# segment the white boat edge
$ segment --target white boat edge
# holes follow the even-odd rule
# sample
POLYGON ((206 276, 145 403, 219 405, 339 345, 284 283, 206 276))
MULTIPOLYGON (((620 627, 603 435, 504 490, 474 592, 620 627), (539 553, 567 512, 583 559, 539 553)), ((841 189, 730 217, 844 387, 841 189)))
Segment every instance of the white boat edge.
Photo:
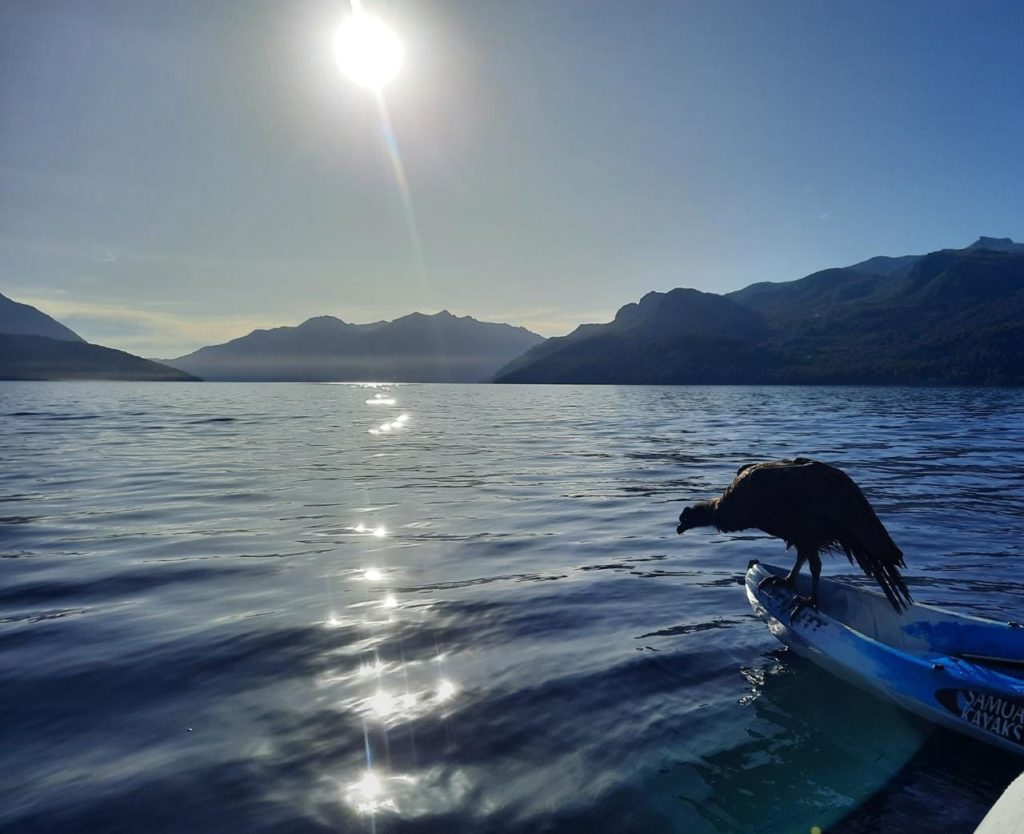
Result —
POLYGON ((1024 773, 1021 773, 1006 789, 990 809, 979 825, 975 830, 975 834, 1024 834, 1024 773))

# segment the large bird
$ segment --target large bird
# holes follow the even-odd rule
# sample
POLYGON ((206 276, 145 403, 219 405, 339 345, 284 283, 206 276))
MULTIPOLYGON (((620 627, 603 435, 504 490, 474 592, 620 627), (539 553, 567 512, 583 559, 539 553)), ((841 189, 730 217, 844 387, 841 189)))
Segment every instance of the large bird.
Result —
POLYGON ((842 552, 878 583, 895 610, 899 612, 913 600, 898 568, 905 567, 903 556, 859 488, 849 476, 834 466, 805 458, 749 464, 740 468, 734 480, 721 496, 686 507, 680 515, 677 534, 696 527, 712 526, 723 532, 759 529, 796 547, 796 562, 782 583, 795 588, 797 575, 805 561, 809 563, 813 590, 809 599, 798 598, 794 611, 803 603, 817 608, 822 551, 842 552))

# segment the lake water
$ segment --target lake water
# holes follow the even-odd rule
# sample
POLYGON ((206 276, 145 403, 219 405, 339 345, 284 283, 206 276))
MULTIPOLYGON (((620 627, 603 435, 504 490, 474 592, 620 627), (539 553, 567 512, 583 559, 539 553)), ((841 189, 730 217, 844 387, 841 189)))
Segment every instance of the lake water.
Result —
MULTIPOLYGON (((750 558, 791 565, 782 543, 760 536, 673 531, 681 504, 718 493, 745 462, 803 454, 840 464, 861 484, 905 554, 915 599, 1001 619, 1024 619, 1024 392, 1005 389, 724 388, 2 383, 0 398, 0 830, 23 832, 645 832, 970 831, 1024 760, 936 729, 792 658, 752 615, 739 580, 750 558)), ((825 575, 853 576, 845 560, 830 558, 825 575)))

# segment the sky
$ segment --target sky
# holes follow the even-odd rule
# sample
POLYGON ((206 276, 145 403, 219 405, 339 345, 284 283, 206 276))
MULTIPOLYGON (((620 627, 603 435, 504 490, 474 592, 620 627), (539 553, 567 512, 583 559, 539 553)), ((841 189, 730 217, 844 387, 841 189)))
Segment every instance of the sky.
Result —
POLYGON ((763 280, 782 281, 879 255, 913 254, 969 244, 980 235, 1024 237, 1024 3, 975 0, 770 0, 519 1, 362 0, 366 10, 389 22, 405 44, 405 66, 383 93, 393 132, 384 129, 375 96, 342 76, 332 54, 332 35, 350 8, 337 0, 5 0, 0 6, 0 293, 42 308, 93 342, 165 359, 263 327, 292 324, 321 313, 360 323, 441 309, 560 336, 584 321, 605 321, 647 292, 682 286, 723 293, 763 280), (397 150, 407 190, 397 181, 389 140, 397 150))

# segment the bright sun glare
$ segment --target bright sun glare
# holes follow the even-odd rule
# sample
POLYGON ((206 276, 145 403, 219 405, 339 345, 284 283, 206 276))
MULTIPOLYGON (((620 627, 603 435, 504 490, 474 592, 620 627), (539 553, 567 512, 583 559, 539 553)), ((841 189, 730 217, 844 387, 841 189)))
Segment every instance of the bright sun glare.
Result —
POLYGON ((401 68, 404 55, 402 44, 394 31, 380 20, 360 10, 351 15, 339 27, 334 36, 334 49, 335 59, 342 72, 352 81, 362 86, 379 91, 394 79, 401 68))

